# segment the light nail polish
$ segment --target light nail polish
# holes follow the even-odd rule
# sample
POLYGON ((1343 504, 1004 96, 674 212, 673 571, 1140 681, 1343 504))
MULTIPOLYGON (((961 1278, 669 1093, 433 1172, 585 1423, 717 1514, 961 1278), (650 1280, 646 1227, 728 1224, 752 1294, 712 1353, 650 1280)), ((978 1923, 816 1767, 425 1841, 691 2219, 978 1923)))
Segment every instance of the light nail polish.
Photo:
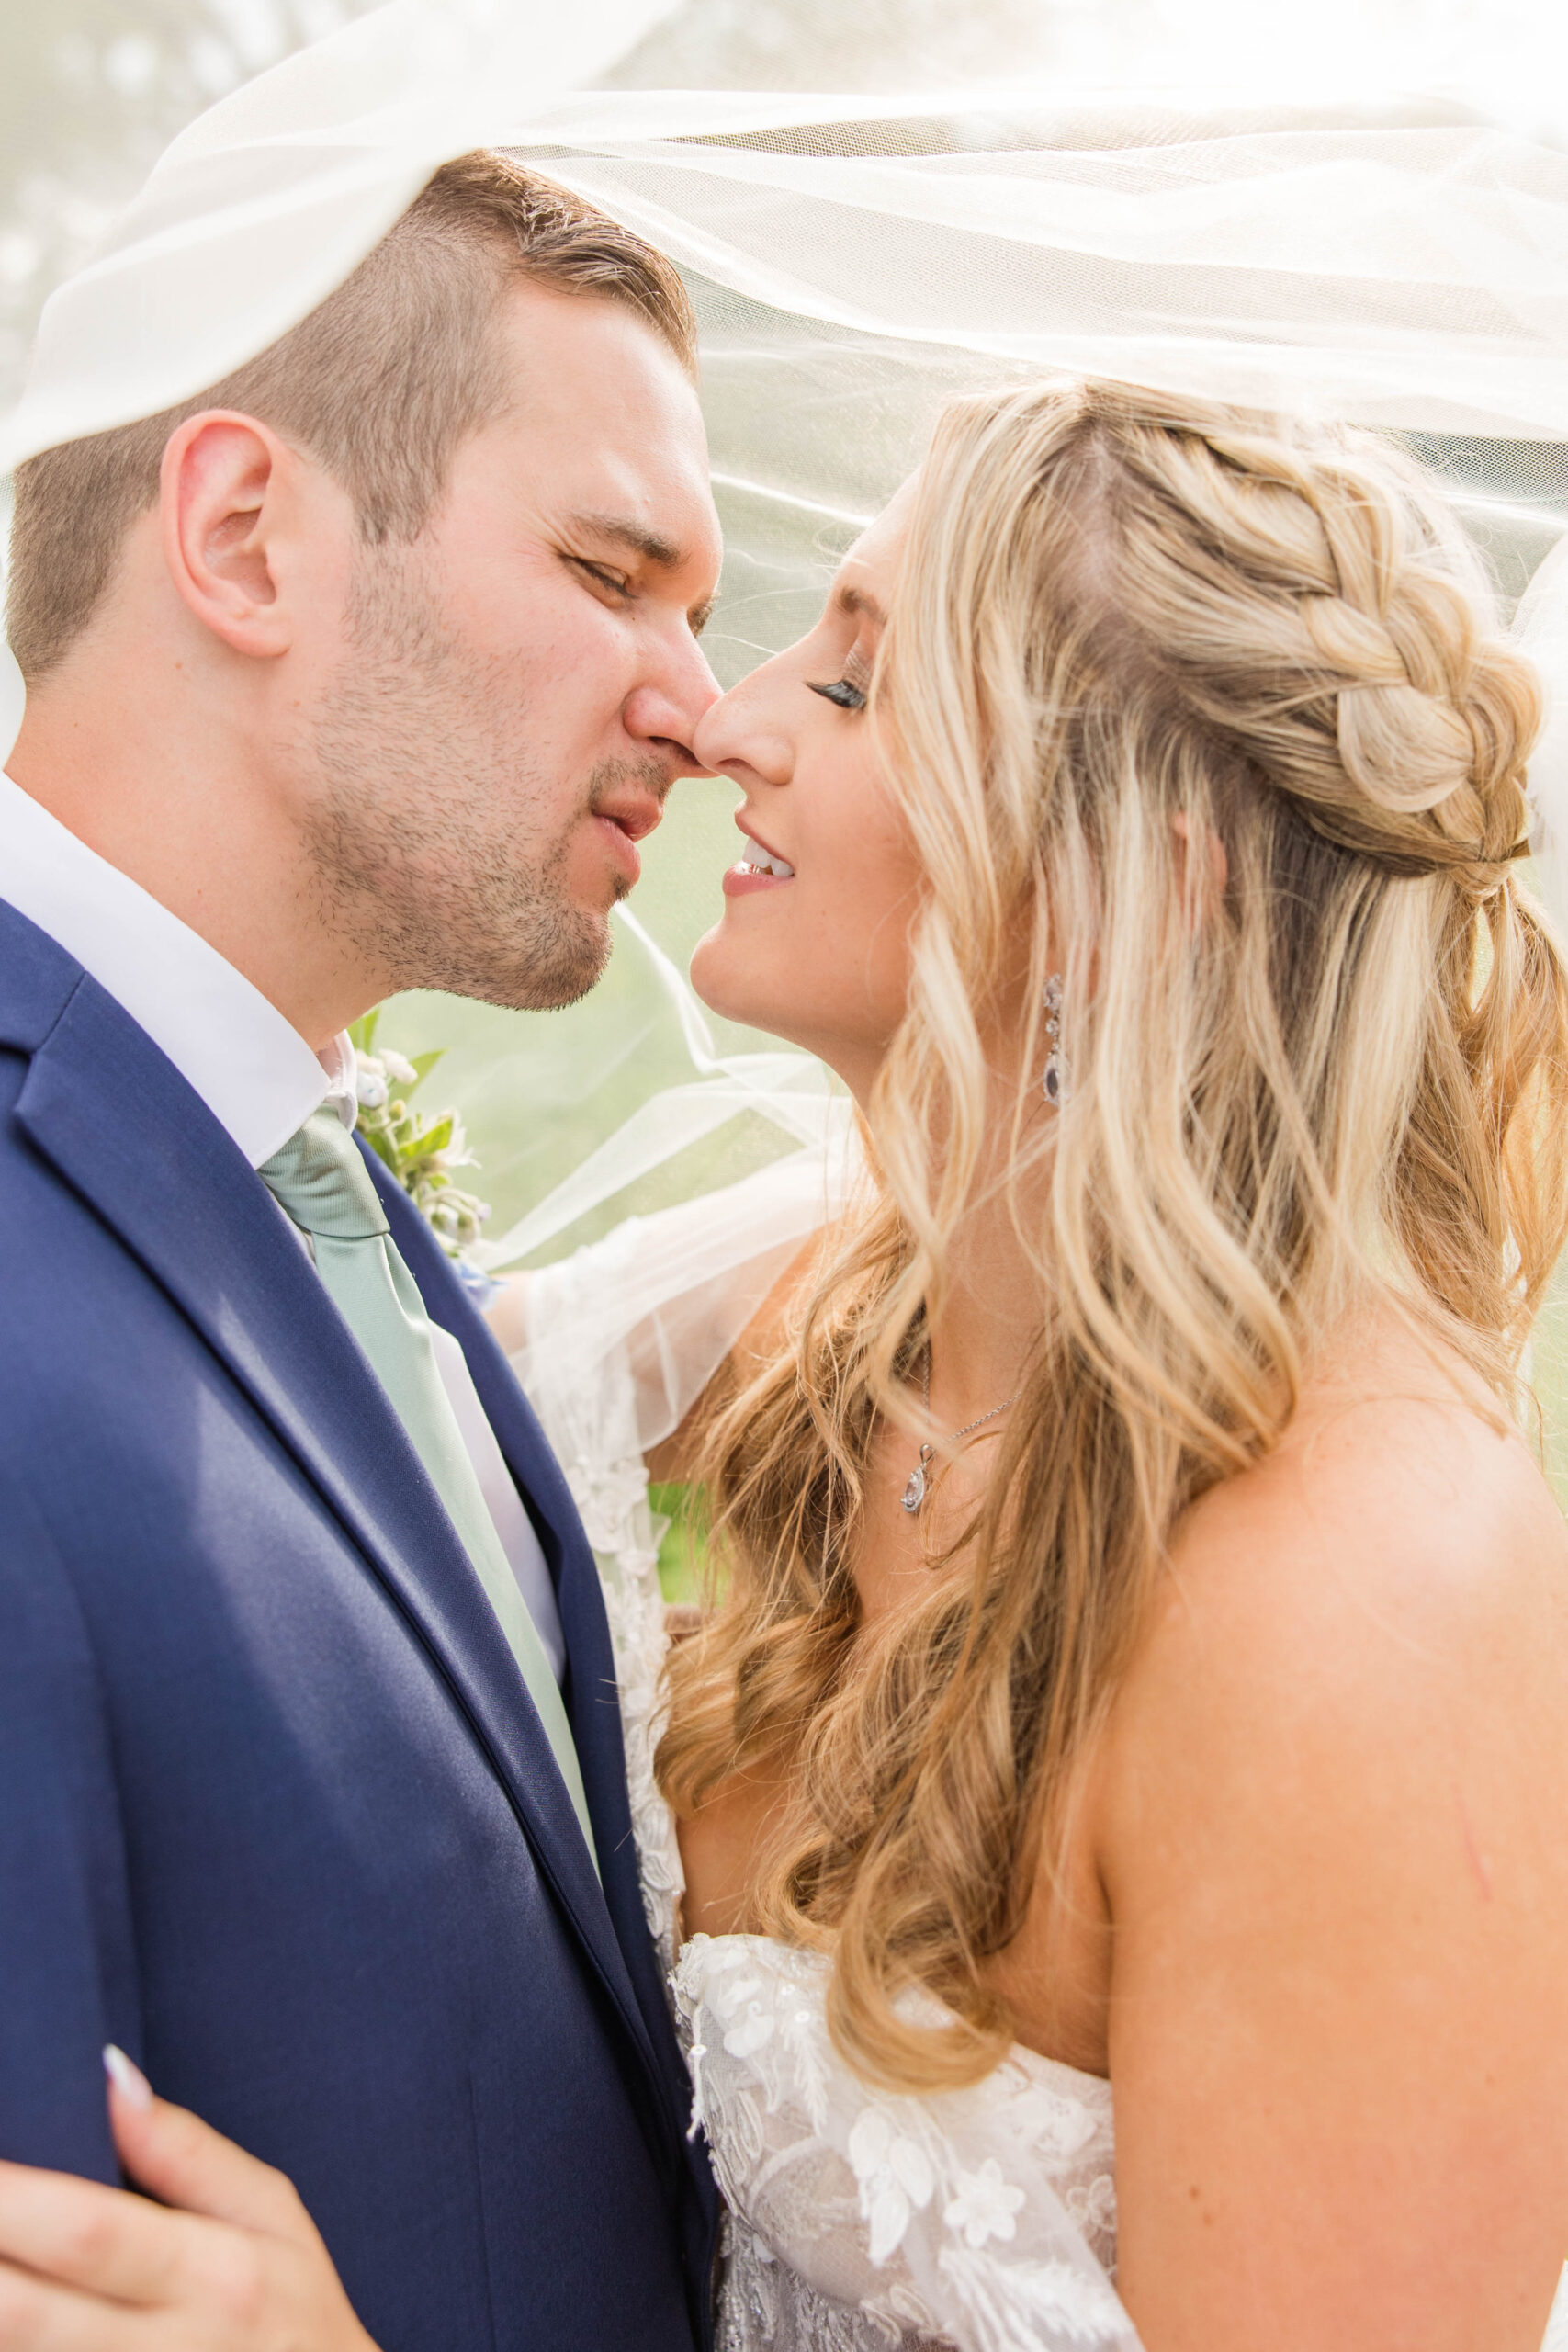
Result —
POLYGON ((131 2107, 145 2111, 152 2107, 153 2095, 146 2077, 122 2050, 111 2043, 105 2046, 102 2054, 106 2073, 113 2086, 131 2107))

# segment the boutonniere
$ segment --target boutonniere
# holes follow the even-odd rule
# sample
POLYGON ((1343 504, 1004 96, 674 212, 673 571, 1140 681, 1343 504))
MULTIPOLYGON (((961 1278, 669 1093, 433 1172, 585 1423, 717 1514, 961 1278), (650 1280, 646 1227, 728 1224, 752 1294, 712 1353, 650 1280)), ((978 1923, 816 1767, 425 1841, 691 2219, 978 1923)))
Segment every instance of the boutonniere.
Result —
POLYGON ((379 1012, 378 1007, 351 1026, 348 1034, 355 1053, 357 1070, 357 1130, 425 1216, 448 1255, 463 1264, 465 1252, 479 1240, 491 1205, 454 1182, 453 1171, 476 1167, 460 1116, 454 1109, 426 1114, 412 1107, 412 1099, 444 1053, 439 1047, 409 1059, 389 1047, 373 1050, 379 1012))

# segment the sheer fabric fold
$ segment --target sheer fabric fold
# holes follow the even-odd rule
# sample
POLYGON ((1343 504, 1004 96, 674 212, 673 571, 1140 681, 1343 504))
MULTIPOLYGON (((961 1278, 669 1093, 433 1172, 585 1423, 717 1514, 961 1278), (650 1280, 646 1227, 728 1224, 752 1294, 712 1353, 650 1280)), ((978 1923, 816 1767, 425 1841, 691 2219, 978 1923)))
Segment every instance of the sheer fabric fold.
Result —
MULTIPOLYGON (((1568 523, 1568 154, 1431 95, 1084 89, 1005 82, 885 94, 604 86, 672 11, 675 0, 605 0, 566 13, 537 0, 389 0, 222 99, 176 139, 94 254, 51 296, 23 400, 0 430, 0 469, 46 447, 165 408, 212 383, 309 312, 350 272, 440 162, 476 144, 508 146, 663 245, 687 274, 703 324, 703 388, 729 558, 714 643, 725 682, 804 626, 830 560, 908 470, 946 393, 1044 368, 1098 372, 1209 397, 1288 407, 1420 436, 1491 556, 1510 605, 1568 523)), ((1549 830, 1568 761, 1554 749, 1537 783, 1549 830)), ((1551 669, 1562 625, 1557 605, 1544 610, 1539 648, 1551 669)))

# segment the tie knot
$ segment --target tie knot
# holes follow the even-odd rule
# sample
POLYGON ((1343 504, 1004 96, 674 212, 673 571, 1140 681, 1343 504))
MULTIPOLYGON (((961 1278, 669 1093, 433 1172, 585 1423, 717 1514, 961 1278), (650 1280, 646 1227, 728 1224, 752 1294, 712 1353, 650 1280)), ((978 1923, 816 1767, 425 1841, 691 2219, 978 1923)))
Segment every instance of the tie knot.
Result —
POLYGON ((310 1234, 346 1240, 367 1239, 389 1232, 389 1225, 367 1169, 350 1131, 344 1128, 335 1111, 324 1107, 312 1114, 288 1141, 260 1168, 259 1174, 294 1222, 310 1234))

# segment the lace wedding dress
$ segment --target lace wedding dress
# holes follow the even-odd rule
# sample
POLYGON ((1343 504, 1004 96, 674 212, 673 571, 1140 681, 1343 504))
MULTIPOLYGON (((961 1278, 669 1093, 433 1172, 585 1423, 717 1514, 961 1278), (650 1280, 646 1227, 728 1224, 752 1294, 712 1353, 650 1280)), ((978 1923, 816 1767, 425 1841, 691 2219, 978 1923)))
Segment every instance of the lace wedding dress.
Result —
MULTIPOLYGON (((824 2012, 827 1959, 759 1936, 695 1936, 678 1950, 676 1911, 684 1884, 673 1822, 653 1780, 660 1673, 668 1643, 643 1453, 674 1427, 825 1209, 821 1158, 805 1152, 721 1194, 618 1227, 607 1239, 525 1279, 525 1341, 513 1359, 566 1472, 601 1566, 619 1671, 632 1804, 648 1920, 664 1960, 693 2082, 694 2126, 704 2129, 728 2212, 720 2290, 718 2352, 1137 2352, 1138 2338, 1114 2291, 1116 2224, 1111 2084, 1021 2047, 977 2086, 919 2098, 876 2091, 854 2077, 831 2047, 824 2012)), ((1542 2352, 1568 2352, 1568 2288, 1560 2297, 1542 2352)))

